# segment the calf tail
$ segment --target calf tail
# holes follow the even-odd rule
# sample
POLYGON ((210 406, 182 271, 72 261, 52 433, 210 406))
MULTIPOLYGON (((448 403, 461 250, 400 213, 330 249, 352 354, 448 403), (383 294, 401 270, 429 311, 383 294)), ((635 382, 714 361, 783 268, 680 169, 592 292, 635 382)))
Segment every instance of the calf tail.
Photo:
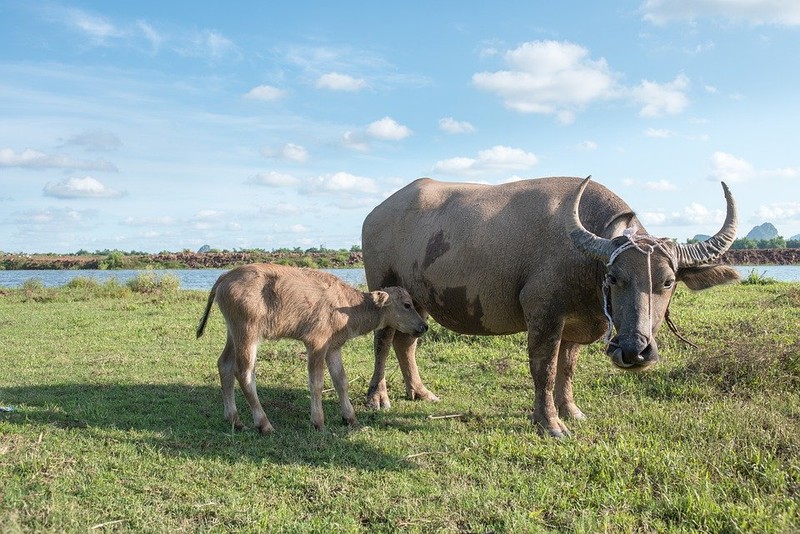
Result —
POLYGON ((208 318, 215 298, 218 282, 216 282, 211 289, 208 298, 204 314, 201 319, 199 324, 197 328, 196 335, 198 339, 203 335, 208 318))

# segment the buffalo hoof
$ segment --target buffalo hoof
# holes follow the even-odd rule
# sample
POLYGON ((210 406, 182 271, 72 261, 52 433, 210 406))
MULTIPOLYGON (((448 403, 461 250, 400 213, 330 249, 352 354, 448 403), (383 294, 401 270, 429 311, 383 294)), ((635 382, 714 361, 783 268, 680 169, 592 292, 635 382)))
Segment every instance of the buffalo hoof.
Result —
POLYGON ((419 388, 409 389, 407 393, 408 398, 412 400, 419 400, 431 402, 439 402, 440 398, 423 386, 419 388))
POLYGON ((391 408, 391 402, 390 402, 386 386, 385 379, 377 385, 369 387, 366 397, 366 404, 369 408, 378 410, 391 408))
POLYGON ((351 429, 356 429, 360 426, 359 425, 358 421, 354 418, 350 418, 342 417, 342 421, 344 425, 348 426, 351 429))

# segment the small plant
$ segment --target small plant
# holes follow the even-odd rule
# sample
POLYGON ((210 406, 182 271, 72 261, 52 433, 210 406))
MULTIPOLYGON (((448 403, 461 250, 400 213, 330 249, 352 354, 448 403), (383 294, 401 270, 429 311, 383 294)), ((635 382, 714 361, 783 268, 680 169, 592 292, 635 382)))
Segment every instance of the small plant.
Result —
POLYGON ((776 279, 766 276, 766 271, 759 273, 754 267, 749 273, 747 277, 742 280, 742 284, 749 285, 767 285, 777 283, 776 279))
POLYGON ((69 281, 65 286, 72 289, 95 289, 99 287, 99 283, 94 279, 82 276, 78 276, 69 281))
POLYGON ((136 293, 175 292, 180 288, 180 280, 175 276, 170 274, 159 276, 152 272, 145 272, 139 274, 135 277, 127 282, 127 285, 130 290, 136 293))

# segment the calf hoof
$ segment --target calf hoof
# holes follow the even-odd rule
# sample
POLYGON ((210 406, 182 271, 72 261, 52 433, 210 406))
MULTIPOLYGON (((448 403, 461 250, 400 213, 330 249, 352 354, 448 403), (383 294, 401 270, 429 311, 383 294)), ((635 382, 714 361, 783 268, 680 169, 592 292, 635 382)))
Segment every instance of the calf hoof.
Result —
POLYGON ((343 424, 353 429, 360 427, 358 421, 354 418, 350 418, 342 417, 342 420, 343 424))
POLYGON ((263 435, 271 434, 274 430, 274 428, 271 424, 270 422, 266 421, 266 422, 260 425, 259 425, 258 429, 260 434, 263 435))
POLYGON ((559 439, 572 436, 572 434, 564 424, 556 417, 555 420, 549 421, 545 420, 539 421, 535 419, 532 421, 536 427, 538 433, 543 436, 559 439))
POLYGON ((568 403, 560 406, 558 410, 560 418, 569 418, 577 420, 586 420, 586 415, 573 403, 568 403))

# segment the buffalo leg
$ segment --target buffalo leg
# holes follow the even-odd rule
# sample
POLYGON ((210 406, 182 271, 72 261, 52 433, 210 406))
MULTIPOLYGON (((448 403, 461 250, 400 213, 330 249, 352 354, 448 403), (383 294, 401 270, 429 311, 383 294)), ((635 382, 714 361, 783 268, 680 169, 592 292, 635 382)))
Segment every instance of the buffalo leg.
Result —
POLYGON ((223 396, 224 416, 236 430, 241 430, 243 427, 236 408, 234 388, 235 380, 235 369, 234 346, 232 338, 228 335, 225 346, 219 358, 217 363, 222 389, 223 396))
POLYGON ((529 364, 535 390, 534 403, 532 418, 533 423, 538 425, 540 431, 554 437, 562 437, 569 434, 568 430, 559 418, 556 408, 553 394, 556 381, 560 340, 563 325, 552 324, 539 318, 535 322, 529 319, 528 344, 529 364))
POLYGON ((417 367, 415 354, 417 343, 417 338, 411 335, 399 332, 394 335, 393 345, 405 383, 406 394, 409 399, 416 400, 439 401, 438 397, 427 389, 422 382, 417 367))
POLYGON ((578 407, 575 403, 573 396, 573 378, 580 348, 579 344, 562 341, 559 349, 557 373, 556 377, 554 393, 554 399, 560 417, 565 418, 571 418, 580 420, 585 419, 585 415, 578 407))
POLYGON ((349 398, 347 388, 348 385, 345 371, 343 366, 342 359, 341 348, 337 349, 329 349, 326 358, 329 372, 338 396, 341 408, 343 421, 350 426, 356 426, 357 422, 354 410, 349 398))
POLYGON ((395 329, 388 327, 374 331, 374 346, 375 364, 373 374, 369 386, 366 398, 366 403, 370 408, 377 409, 389 409, 391 405, 388 395, 385 378, 385 366, 395 333, 395 329))

